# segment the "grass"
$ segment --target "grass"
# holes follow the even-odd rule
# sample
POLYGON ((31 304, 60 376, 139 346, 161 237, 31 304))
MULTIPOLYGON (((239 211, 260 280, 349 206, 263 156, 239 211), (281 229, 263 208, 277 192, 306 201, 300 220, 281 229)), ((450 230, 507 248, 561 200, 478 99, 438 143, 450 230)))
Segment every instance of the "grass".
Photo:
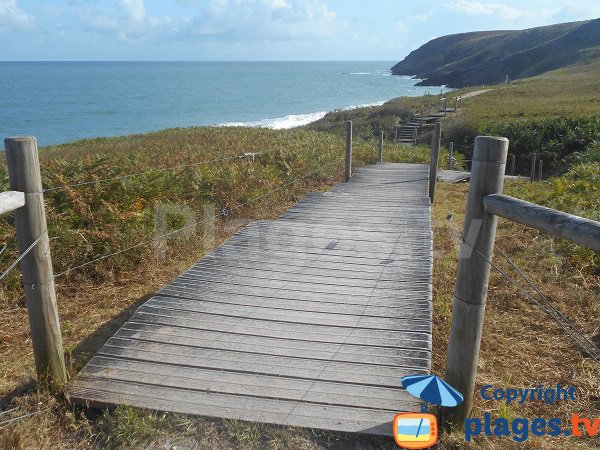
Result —
MULTIPOLYGON (((275 218, 308 192, 327 189, 342 179, 343 136, 309 130, 276 131, 260 129, 206 127, 170 130, 144 135, 84 141, 41 150, 44 186, 61 188, 46 193, 46 206, 56 273, 154 236, 154 205, 175 204, 187 206, 201 218, 205 204, 228 213, 218 217, 217 242, 221 242, 250 220, 275 218), (236 159, 205 164, 201 162, 268 150, 255 161, 236 159), (65 185, 95 181, 144 171, 144 175, 69 188, 65 185)), ((62 398, 36 390, 26 308, 17 270, 0 284, 0 409, 18 408, 0 419, 24 418, 0 426, 0 448, 117 448, 308 449, 395 449, 391 440, 206 418, 196 418, 120 407, 112 411, 91 412, 72 407, 62 398)), ((568 340, 560 329, 507 281, 495 273, 491 276, 477 386, 524 387, 539 384, 550 386, 558 382, 578 386, 577 403, 551 407, 537 402, 507 407, 477 399, 472 417, 482 417, 485 410, 502 417, 567 417, 576 412, 593 418, 600 409, 599 367, 568 340)), ((193 239, 167 242, 162 258, 148 245, 59 277, 57 284, 60 316, 70 375, 74 374, 141 302, 205 254, 200 224, 193 239)), ((501 219, 498 231, 498 243, 551 299, 581 329, 599 343, 600 278, 598 254, 501 219)), ((467 189, 465 185, 438 185, 434 207, 434 267, 433 372, 443 374, 456 269, 457 248, 451 228, 461 228, 467 189), (449 212, 454 215, 451 224, 446 219, 449 212)), ((592 146, 588 155, 567 173, 541 183, 507 181, 505 193, 598 220, 600 183, 592 146)), ((482 438, 467 446, 459 430, 444 436, 439 449, 503 449, 513 444, 506 438, 482 438)), ((515 86, 499 86, 496 91, 465 101, 466 117, 478 117, 493 100, 508 98, 529 80, 515 86)), ((386 145, 386 161, 428 162, 428 149, 386 145)), ((530 449, 597 448, 592 440, 531 438, 530 449)), ((1 267, 17 255, 10 214, 0 219, 0 242, 8 245, 1 267)), ((355 165, 375 162, 376 140, 355 139, 355 165)), ((529 105, 536 114, 558 114, 559 108, 551 105, 553 97, 540 92, 541 106, 529 105)), ((426 106, 428 98, 394 100, 388 108, 398 108, 426 106)), ((586 65, 573 71, 594 86, 589 74, 581 73, 592 69, 586 65)), ((528 89, 547 85, 553 79, 539 76, 528 89)), ((6 169, 0 164, 0 191, 6 189, 6 169)), ((181 224, 181 218, 171 217, 171 226, 181 224)), ((593 94, 585 84, 586 98, 593 94)), ((580 111, 591 113, 584 104, 580 111)))

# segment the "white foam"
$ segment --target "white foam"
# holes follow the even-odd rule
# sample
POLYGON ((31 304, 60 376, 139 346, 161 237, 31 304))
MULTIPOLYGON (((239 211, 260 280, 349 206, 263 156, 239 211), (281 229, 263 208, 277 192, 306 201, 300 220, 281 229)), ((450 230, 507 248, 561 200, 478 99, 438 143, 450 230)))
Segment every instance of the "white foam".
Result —
MULTIPOLYGON (((245 122, 230 122, 218 125, 220 126, 239 127, 261 127, 273 129, 289 129, 309 124, 323 118, 327 113, 327 111, 322 111, 307 114, 289 115, 284 117, 245 122)), ((358 108, 378 106, 384 105, 385 101, 377 102, 346 107, 346 108, 337 109, 336 111, 345 110, 350 110, 358 108)))

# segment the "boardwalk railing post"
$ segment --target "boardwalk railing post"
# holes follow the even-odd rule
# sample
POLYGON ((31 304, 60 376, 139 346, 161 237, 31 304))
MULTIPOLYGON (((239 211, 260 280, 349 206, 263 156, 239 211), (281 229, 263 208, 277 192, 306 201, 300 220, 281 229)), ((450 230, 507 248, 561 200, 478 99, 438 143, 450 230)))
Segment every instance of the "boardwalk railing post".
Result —
POLYGON ((398 139, 398 128, 396 125, 395 132, 395 136, 394 143, 397 143, 398 139))
POLYGON ((447 166, 448 170, 452 170, 453 168, 453 152, 454 154, 453 146, 453 142, 451 142, 449 143, 448 154, 448 162, 447 166))
POLYGON ((537 156, 535 152, 532 154, 531 171, 531 178, 530 176, 531 181, 535 181, 536 163, 537 156))
POLYGON ((465 400, 459 407, 448 410, 448 417, 454 425, 461 427, 472 406, 488 285, 491 266, 486 259, 491 261, 495 237, 497 219, 495 215, 487 214, 484 209, 484 196, 502 192, 508 147, 508 139, 498 137, 477 137, 475 143, 467 205, 457 272, 446 368, 445 380, 463 394, 465 400))
POLYGON ((346 121, 346 142, 345 165, 345 181, 348 182, 351 176, 352 166, 352 121, 346 121))
POLYGON ((67 380, 60 328, 45 212, 40 169, 36 138, 28 136, 5 139, 5 146, 10 185, 12 190, 25 192, 26 205, 15 211, 15 222, 20 251, 22 255, 39 238, 38 242, 21 261, 22 272, 35 362, 39 381, 57 391, 67 380))
POLYGON ((431 145, 431 155, 429 175, 429 196, 432 204, 433 203, 435 194, 435 189, 437 176, 439 153, 441 142, 441 132, 442 126, 441 122, 437 122, 435 125, 434 133, 433 133, 431 145))
POLYGON ((383 161, 383 156, 384 136, 384 132, 382 131, 380 131, 380 135, 378 153, 378 162, 382 163, 383 161))
POLYGON ((516 158, 514 154, 511 154, 510 157, 510 175, 514 175, 515 173, 515 160, 516 158))

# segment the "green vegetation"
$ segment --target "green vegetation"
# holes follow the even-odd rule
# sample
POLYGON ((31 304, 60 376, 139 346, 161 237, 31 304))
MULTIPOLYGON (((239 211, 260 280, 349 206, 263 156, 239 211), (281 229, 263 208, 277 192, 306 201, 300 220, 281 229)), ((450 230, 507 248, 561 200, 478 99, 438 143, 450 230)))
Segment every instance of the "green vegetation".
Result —
POLYGON ((600 19, 590 21, 567 23, 528 29, 520 31, 496 31, 465 33, 445 36, 432 40, 413 52, 391 69, 394 74, 415 76, 425 80, 420 84, 429 86, 446 85, 453 87, 461 87, 482 84, 494 84, 504 81, 506 74, 513 80, 534 76, 559 68, 586 62, 597 55, 600 42, 600 19))

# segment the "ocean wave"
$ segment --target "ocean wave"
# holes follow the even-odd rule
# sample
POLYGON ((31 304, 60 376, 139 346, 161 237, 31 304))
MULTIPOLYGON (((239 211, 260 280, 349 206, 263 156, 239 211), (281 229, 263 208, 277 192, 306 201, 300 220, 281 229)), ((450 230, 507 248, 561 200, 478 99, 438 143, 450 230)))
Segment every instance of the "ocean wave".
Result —
MULTIPOLYGON (((274 129, 289 129, 306 125, 316 121, 324 117, 329 112, 325 111, 311 113, 288 115, 283 117, 244 122, 231 122, 220 124, 217 126, 230 127, 260 127, 274 129)), ((344 108, 335 109, 334 111, 350 110, 360 108, 379 106, 383 105, 385 101, 376 102, 351 106, 344 108)))
POLYGON ((306 114, 290 115, 284 117, 245 122, 231 122, 220 125, 222 126, 232 126, 255 127, 261 127, 275 129, 288 129, 305 125, 323 118, 327 114, 326 110, 322 112, 318 112, 306 114))

